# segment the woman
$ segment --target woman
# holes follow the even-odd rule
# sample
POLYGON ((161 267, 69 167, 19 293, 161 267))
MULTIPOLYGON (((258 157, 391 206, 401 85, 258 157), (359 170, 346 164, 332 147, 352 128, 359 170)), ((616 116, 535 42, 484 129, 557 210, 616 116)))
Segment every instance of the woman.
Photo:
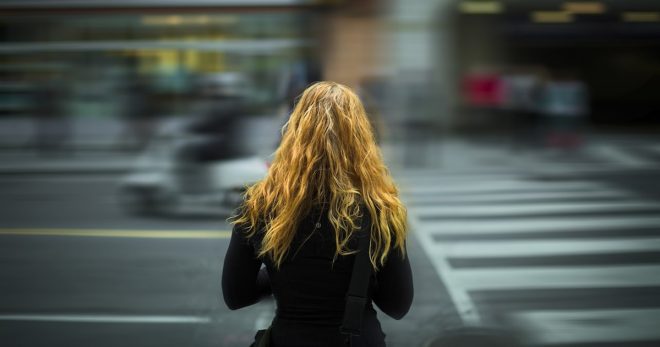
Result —
POLYGON ((372 302, 392 318, 401 319, 409 310, 413 296, 412 275, 406 252, 406 211, 398 197, 398 191, 384 165, 363 106, 355 93, 343 85, 331 82, 317 82, 304 91, 285 126, 282 140, 266 178, 247 190, 245 200, 232 222, 234 226, 224 265, 222 283, 224 299, 229 309, 236 309, 254 304, 272 292, 277 304, 277 312, 271 326, 271 342, 273 346, 343 346, 347 338, 340 333, 347 290, 357 247, 356 233, 360 226, 368 228, 370 237, 369 258, 373 270, 369 290, 370 299, 365 308, 361 335, 353 340, 353 346, 385 346, 385 336, 380 327, 372 302))

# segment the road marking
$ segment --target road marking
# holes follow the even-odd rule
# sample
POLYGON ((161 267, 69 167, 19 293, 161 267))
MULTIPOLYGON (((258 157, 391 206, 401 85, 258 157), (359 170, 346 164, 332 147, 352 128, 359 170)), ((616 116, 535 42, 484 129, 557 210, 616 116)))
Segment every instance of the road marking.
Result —
POLYGON ((523 217, 528 214, 576 213, 579 212, 610 212, 627 211, 650 210, 660 212, 660 204, 653 202, 626 201, 618 202, 564 202, 532 204, 524 203, 512 203, 500 205, 490 204, 463 206, 459 205, 437 206, 421 206, 416 208, 416 213, 420 218, 431 217, 439 219, 443 218, 478 217, 482 217, 486 216, 495 217, 502 215, 510 215, 516 218, 523 217))
POLYGON ((633 168, 638 167, 642 167, 646 165, 652 164, 647 161, 632 154, 631 151, 627 151, 624 149, 606 145, 604 146, 598 146, 591 151, 595 153, 595 155, 610 161, 622 167, 629 167, 633 168))
POLYGON ((450 197, 444 195, 432 196, 412 196, 407 200, 416 205, 446 203, 446 204, 463 203, 502 203, 527 201, 529 202, 571 199, 584 198, 623 199, 631 199, 632 195, 626 192, 609 189, 602 191, 552 191, 544 192, 524 191, 513 193, 492 192, 474 195, 454 195, 450 197))
POLYGON ((616 266, 586 266, 564 267, 535 267, 513 268, 473 269, 454 271, 454 275, 461 285, 469 291, 484 290, 539 289, 580 288, 625 287, 660 286, 660 265, 618 265, 616 266))
POLYGON ((643 227, 654 228, 660 227, 660 217, 637 216, 633 215, 624 217, 611 217, 607 216, 587 219, 584 217, 557 217, 535 218, 519 218, 503 220, 472 220, 468 218, 464 220, 452 221, 424 222, 426 230, 432 230, 432 233, 437 235, 448 234, 450 235, 463 233, 468 234, 472 233, 487 234, 512 233, 526 233, 530 232, 539 233, 559 231, 565 230, 570 232, 585 230, 619 230, 623 228, 639 228, 643 227))
POLYGON ((211 230, 130 230, 108 229, 75 229, 53 228, 0 228, 0 235, 39 236, 64 236, 87 237, 104 237, 127 238, 136 238, 191 239, 225 239, 231 236, 231 231, 211 230))
POLYGON ((498 175, 494 174, 473 175, 467 174, 454 175, 442 174, 430 174, 425 176, 421 175, 414 176, 398 177, 396 180, 397 183, 407 186, 411 185, 428 184, 453 184, 455 183, 462 184, 469 181, 473 182, 482 180, 495 181, 512 181, 518 179, 518 180, 526 178, 524 175, 506 175, 502 174, 498 175))
MULTIPOLYGON (((577 181, 533 181, 521 179, 473 180, 469 177, 449 180, 439 177, 435 180, 430 177, 409 180, 418 184, 402 189, 402 194, 416 205, 409 209, 411 227, 434 266, 442 282, 447 286, 450 296, 465 324, 479 323, 487 309, 472 301, 473 292, 545 289, 652 287, 660 286, 660 268, 659 264, 554 266, 506 266, 478 268, 453 268, 449 262, 453 258, 468 261, 472 258, 504 258, 602 254, 622 252, 660 251, 660 237, 614 239, 603 236, 588 240, 569 238, 572 232, 591 231, 598 237, 598 231, 626 230, 630 228, 645 228, 655 231, 660 225, 660 214, 648 215, 659 209, 660 205, 640 199, 636 195, 593 182, 577 181), (462 235, 506 235, 512 233, 526 234, 531 240, 496 240, 436 241, 434 237, 462 235), (533 235, 566 231, 566 238, 551 240, 535 240, 533 235), (603 217, 575 215, 597 211, 603 217), (609 213, 626 211, 626 217, 609 213)), ((659 340, 660 332, 655 326, 660 319, 660 309, 644 310, 626 310, 524 311, 515 313, 514 327, 522 327, 534 346, 573 343, 659 340)))
POLYGON ((435 179, 443 179, 447 178, 452 179, 471 179, 475 180, 484 179, 503 179, 520 178, 527 177, 522 173, 509 170, 494 170, 486 172, 471 170, 457 170, 451 171, 435 169, 406 169, 401 171, 394 171, 397 182, 413 182, 418 179, 426 179, 430 180, 435 179))
POLYGON ((555 256, 585 254, 600 254, 624 252, 660 251, 660 238, 642 238, 640 239, 596 239, 582 240, 578 239, 558 240, 535 240, 531 241, 525 240, 499 241, 478 241, 444 242, 443 246, 436 249, 433 254, 437 256, 441 254, 448 257, 473 258, 489 257, 487 258, 502 257, 507 258, 516 257, 555 256))
POLYGON ((602 310, 594 310, 551 310, 520 312, 513 315, 514 322, 529 334, 529 343, 536 345, 573 344, 607 342, 622 342, 660 340, 660 331, 657 327, 660 320, 660 309, 636 309, 602 310))
POLYGON ((547 189, 548 191, 565 190, 598 190, 602 189, 602 185, 587 181, 530 181, 509 180, 505 181, 482 181, 472 182, 468 181, 461 184, 454 183, 445 185, 440 182, 436 185, 430 186, 409 186, 402 190, 406 195, 429 194, 460 194, 468 192, 474 192, 483 193, 487 192, 508 191, 514 190, 519 191, 537 191, 540 189, 547 189))
POLYGON ((454 273, 446 257, 442 255, 438 256, 433 256, 434 248, 438 245, 434 241, 430 232, 424 228, 423 224, 419 222, 418 218, 415 214, 414 208, 408 211, 408 219, 409 227, 418 240, 432 264, 441 282, 445 284, 449 295, 456 308, 459 315, 464 324, 478 326, 481 322, 481 317, 470 297, 467 291, 461 286, 459 281, 454 278, 454 273))
POLYGON ((36 321, 59 322, 103 323, 166 323, 189 324, 208 323, 212 320, 208 317, 196 316, 177 316, 147 315, 101 315, 79 314, 0 314, 0 321, 36 321))

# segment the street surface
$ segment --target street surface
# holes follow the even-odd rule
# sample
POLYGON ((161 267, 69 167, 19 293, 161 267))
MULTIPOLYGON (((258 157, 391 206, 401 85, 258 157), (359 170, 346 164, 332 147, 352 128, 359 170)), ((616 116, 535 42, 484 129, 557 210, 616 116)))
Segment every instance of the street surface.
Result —
POLYGON ((465 325, 496 328, 519 337, 523 344, 549 346, 660 346, 660 332, 657 328, 660 317, 660 184, 652 155, 643 160, 619 160, 620 156, 607 155, 598 157, 557 157, 553 160, 508 170, 488 169, 452 172, 431 169, 405 170, 400 176, 415 235, 431 260, 438 275, 448 287, 451 298, 465 325))
MULTIPOLYGON (((411 231, 409 249, 415 282, 415 301, 409 315, 397 322, 379 314, 390 346, 421 346, 463 324, 496 328, 530 345, 595 346, 655 346, 660 344, 660 334, 655 327, 660 320, 660 182, 655 146, 634 159, 618 148, 600 147, 587 156, 569 156, 550 153, 514 155, 483 145, 472 151, 448 143, 441 150, 429 148, 426 168, 392 167, 410 213, 411 231)), ((0 174, 0 346, 248 346, 257 328, 266 327, 273 315, 273 301, 230 312, 223 304, 220 288, 221 265, 228 242, 230 227, 222 214, 151 218, 133 217, 123 212, 115 194, 119 173, 22 173, 0 174)), ((385 151, 395 157, 395 149, 385 151)))
MULTIPOLYGON (((228 245, 230 225, 224 220, 229 216, 218 214, 157 218, 131 217, 122 211, 114 194, 119 175, 12 175, 0 176, 0 209, 2 213, 0 232, 0 346, 247 346, 252 341, 255 331, 268 325, 273 316, 274 303, 270 301, 236 311, 230 311, 224 306, 220 286, 222 262, 228 245)), ((418 279, 416 301, 408 317, 400 322, 380 316, 391 346, 405 346, 412 341, 418 346, 438 329, 429 317, 448 321, 453 309, 448 305, 439 311, 437 304, 448 297, 418 244, 411 242, 411 260, 416 266, 414 276, 418 279)))

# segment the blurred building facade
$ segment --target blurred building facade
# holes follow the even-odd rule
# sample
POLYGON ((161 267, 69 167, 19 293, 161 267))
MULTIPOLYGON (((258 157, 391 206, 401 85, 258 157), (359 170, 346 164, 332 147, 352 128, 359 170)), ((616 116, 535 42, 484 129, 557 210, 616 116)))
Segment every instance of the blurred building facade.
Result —
POLYGON ((249 99, 247 113, 275 117, 285 114, 300 91, 313 80, 328 79, 348 84, 360 91, 371 113, 388 125, 389 135, 416 138, 458 131, 492 131, 512 125, 527 125, 545 118, 562 125, 571 117, 586 125, 646 125, 660 123, 660 102, 657 98, 660 45, 660 4, 651 0, 541 1, 487 0, 361 0, 357 1, 273 0, 115 1, 39 0, 17 1, 0 1, 0 118, 37 118, 42 130, 60 132, 51 138, 65 137, 74 129, 65 122, 78 119, 115 119, 135 122, 138 136, 148 136, 150 119, 191 114, 200 91, 212 85, 241 82, 233 87, 249 99))
MULTIPOLYGON (((148 89, 161 107, 160 113, 181 112, 200 79, 212 79, 213 75, 237 71, 249 76, 252 97, 262 104, 273 103, 278 96, 277 76, 282 74, 283 67, 302 59, 314 59, 305 55, 307 48, 315 45, 313 27, 310 23, 317 20, 313 8, 305 2, 298 3, 269 1, 270 5, 249 6, 249 2, 197 1, 164 2, 140 1, 121 2, 113 1, 30 1, 3 4, 4 43, 2 50, 4 80, 21 82, 13 86, 18 94, 35 85, 41 79, 61 78, 69 98, 68 107, 71 115, 90 116, 114 116, 127 112, 118 108, 130 106, 131 93, 137 90, 144 92, 148 89)), ((4 111, 27 112, 25 98, 13 94, 11 102, 3 100, 4 111)), ((13 85, 5 84, 6 90, 13 85)))
POLYGON ((660 89, 657 79, 660 42, 660 4, 656 1, 635 0, 561 1, 492 1, 462 0, 455 3, 455 34, 451 51, 455 54, 455 80, 462 91, 460 112, 465 125, 480 117, 495 117, 498 111, 534 112, 542 117, 582 117, 589 126, 635 126, 642 128, 660 123, 659 102, 655 96, 660 89), (527 93, 534 104, 529 107, 515 104, 522 93, 527 93), (490 99, 491 103, 479 103, 475 93, 480 87, 482 95, 490 99), (526 92, 521 85, 526 83, 529 87, 526 92))
POLYGON ((247 114, 275 116, 281 113, 281 105, 289 105, 308 83, 325 78, 336 80, 356 87, 365 78, 383 69, 381 47, 382 41, 373 37, 381 32, 380 3, 375 1, 322 1, 300 0, 236 1, 44 1, 0 1, 0 22, 3 45, 0 49, 1 72, 0 118, 59 119, 57 123, 79 119, 114 119, 144 123, 170 116, 185 116, 193 111, 195 102, 203 91, 214 85, 238 83, 232 75, 239 75, 240 86, 230 86, 249 99, 247 114), (51 103, 39 100, 58 100, 51 103))

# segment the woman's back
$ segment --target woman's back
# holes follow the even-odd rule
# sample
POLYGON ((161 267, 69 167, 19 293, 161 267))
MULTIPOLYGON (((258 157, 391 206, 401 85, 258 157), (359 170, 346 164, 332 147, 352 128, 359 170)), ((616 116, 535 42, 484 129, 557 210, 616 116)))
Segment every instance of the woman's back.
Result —
POLYGON ((295 237, 291 245, 291 251, 278 270, 271 261, 265 260, 273 293, 277 303, 277 318, 284 320, 295 321, 312 325, 325 326, 336 326, 340 323, 343 316, 344 301, 351 275, 354 256, 346 256, 338 257, 334 264, 335 245, 334 238, 327 226, 327 219, 318 218, 319 211, 315 211, 301 221, 295 237), (318 219, 320 228, 314 227, 318 219))
MULTIPOLYGON (((343 318, 346 294, 352 274, 355 255, 340 256, 333 262, 336 248, 332 231, 323 213, 316 209, 301 220, 289 254, 278 269, 271 260, 265 259, 270 288, 278 306, 272 328, 272 342, 274 346, 342 346, 346 337, 339 330, 343 318)), ((373 275, 370 281, 369 297, 365 310, 361 337, 353 341, 356 346, 385 346, 384 335, 377 319, 372 301, 384 312, 397 319, 403 317, 410 307, 413 295, 412 277, 408 258, 394 252, 388 259, 383 267, 373 275)), ((258 232, 253 238, 246 239, 240 227, 236 227, 225 262, 224 276, 233 277, 232 273, 245 273, 255 265, 241 266, 241 259, 251 258, 260 263, 255 254, 263 234, 258 232), (241 244, 244 252, 253 253, 240 255, 241 244)), ((244 300, 250 301, 251 290, 240 282, 223 280, 224 293, 243 293, 242 298, 234 298, 237 304, 244 300)), ((357 249, 357 239, 353 239, 348 246, 352 249, 357 249)), ((367 226, 372 222, 367 214, 362 225, 367 226)), ((233 304, 230 297, 227 304, 233 304)))

